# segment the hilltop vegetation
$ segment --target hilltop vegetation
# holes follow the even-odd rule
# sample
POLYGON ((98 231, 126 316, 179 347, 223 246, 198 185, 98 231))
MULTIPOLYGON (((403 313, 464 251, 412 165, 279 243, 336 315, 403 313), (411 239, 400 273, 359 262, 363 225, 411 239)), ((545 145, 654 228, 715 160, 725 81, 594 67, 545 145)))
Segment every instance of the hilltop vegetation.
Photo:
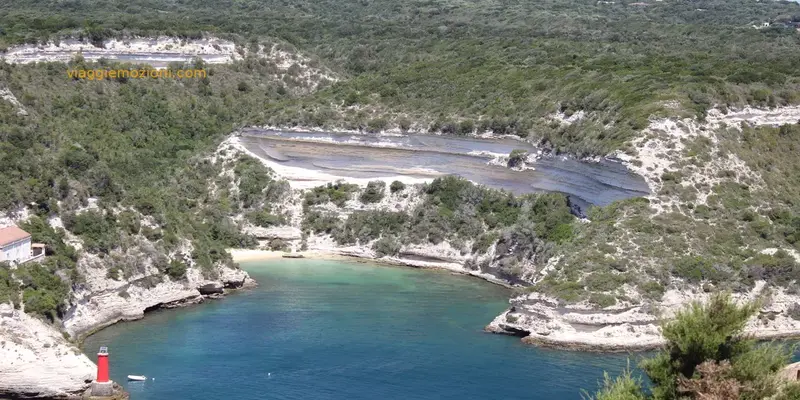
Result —
POLYGON ((604 154, 621 146, 646 125, 650 115, 684 114, 702 116, 710 106, 777 105, 798 102, 800 36, 790 24, 800 20, 800 7, 796 3, 741 0, 664 1, 607 3, 585 0, 514 1, 501 3, 478 1, 463 3, 441 0, 417 0, 410 2, 378 0, 354 2, 293 0, 179 1, 148 0, 131 4, 110 0, 60 2, 13 0, 0 6, 0 46, 45 40, 58 35, 83 36, 95 41, 115 35, 150 35, 165 34, 199 38, 204 31, 232 38, 245 47, 267 36, 281 39, 308 53, 348 78, 309 97, 266 101, 252 122, 294 125, 329 126, 373 130, 391 127, 428 129, 463 135, 478 130, 529 136, 557 149, 582 154, 604 154), (586 117, 566 126, 547 117, 558 111, 567 117, 584 110, 586 117), (753 29, 764 22, 774 23, 769 29, 753 29))

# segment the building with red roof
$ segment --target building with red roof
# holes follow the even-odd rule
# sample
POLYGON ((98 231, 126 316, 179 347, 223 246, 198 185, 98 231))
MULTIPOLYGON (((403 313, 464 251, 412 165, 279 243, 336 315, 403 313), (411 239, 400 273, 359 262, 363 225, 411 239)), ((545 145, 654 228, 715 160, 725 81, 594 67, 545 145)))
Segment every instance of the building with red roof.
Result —
POLYGON ((32 244, 31 239, 31 234, 23 230, 16 226, 9 226, 0 229, 0 262, 8 262, 12 264, 18 264, 42 257, 44 254, 44 246, 40 244, 32 244))

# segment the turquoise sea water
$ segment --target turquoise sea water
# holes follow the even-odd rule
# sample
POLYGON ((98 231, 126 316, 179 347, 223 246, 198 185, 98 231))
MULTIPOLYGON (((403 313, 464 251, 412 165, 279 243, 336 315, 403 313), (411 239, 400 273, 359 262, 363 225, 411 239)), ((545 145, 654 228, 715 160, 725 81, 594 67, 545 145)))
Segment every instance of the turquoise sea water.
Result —
POLYGON ((124 385, 134 400, 157 399, 487 399, 537 399, 546 400, 581 399, 581 388, 594 390, 605 369, 615 374, 625 367, 627 356, 591 354, 540 349, 524 345, 516 338, 483 333, 481 328, 507 306, 508 290, 471 278, 438 271, 379 266, 349 262, 286 259, 242 265, 261 286, 223 299, 183 309, 151 312, 143 320, 112 326, 87 339, 83 350, 94 360, 98 346, 109 346, 112 378, 124 385), (148 375, 147 382, 125 382, 126 374, 148 375))

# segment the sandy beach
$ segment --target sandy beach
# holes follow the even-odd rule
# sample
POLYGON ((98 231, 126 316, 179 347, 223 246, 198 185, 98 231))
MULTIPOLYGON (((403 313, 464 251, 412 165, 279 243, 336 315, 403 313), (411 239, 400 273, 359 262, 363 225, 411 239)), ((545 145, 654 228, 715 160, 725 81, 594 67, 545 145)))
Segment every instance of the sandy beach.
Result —
POLYGON ((239 262, 258 261, 276 259, 282 258, 283 255, 288 253, 281 251, 258 250, 254 249, 228 249, 234 261, 239 262))
MULTIPOLYGON (((332 252, 319 251, 315 250, 299 252, 292 252, 250 249, 228 249, 232 257, 234 262, 243 262, 262 261, 286 258, 324 259, 329 260, 345 259, 364 260, 364 258, 344 255, 332 252)), ((376 260, 369 260, 376 262, 376 260)))

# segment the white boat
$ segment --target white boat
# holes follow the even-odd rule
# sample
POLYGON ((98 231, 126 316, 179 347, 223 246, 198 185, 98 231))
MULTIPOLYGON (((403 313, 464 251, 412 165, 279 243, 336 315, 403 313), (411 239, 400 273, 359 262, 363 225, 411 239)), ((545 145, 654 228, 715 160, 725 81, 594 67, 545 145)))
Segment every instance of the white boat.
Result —
POLYGON ((146 376, 134 375, 128 375, 127 378, 130 381, 144 381, 147 379, 146 376))

